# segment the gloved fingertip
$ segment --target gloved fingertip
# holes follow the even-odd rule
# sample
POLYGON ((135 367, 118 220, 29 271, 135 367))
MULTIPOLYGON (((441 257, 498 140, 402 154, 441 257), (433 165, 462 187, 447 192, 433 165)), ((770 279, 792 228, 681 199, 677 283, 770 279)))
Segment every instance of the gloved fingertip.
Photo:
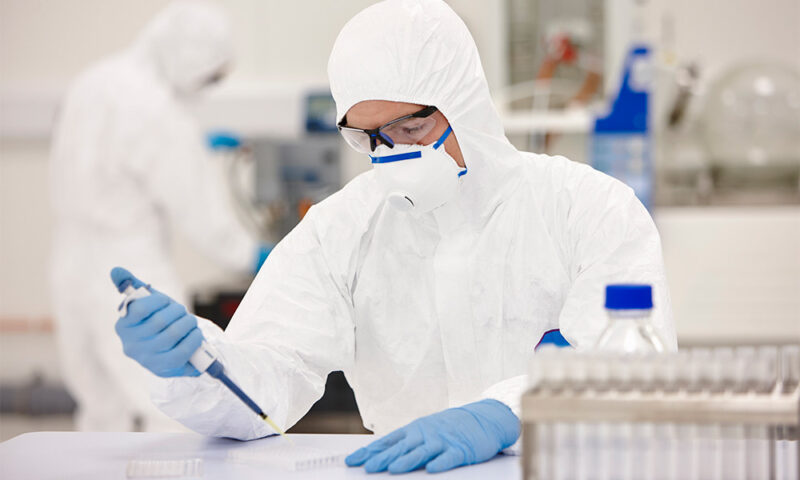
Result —
POLYGON ((425 468, 426 472, 431 474, 440 473, 444 471, 451 469, 449 468, 445 468, 441 466, 431 466, 431 464, 427 464, 425 468))
POLYGON ((115 285, 120 293, 125 289, 124 285, 128 280, 132 284, 134 288, 138 288, 145 284, 135 277, 131 272, 124 268, 118 266, 111 269, 110 276, 112 281, 115 285))
POLYGON ((388 470, 389 474, 399 474, 411 472, 411 468, 404 462, 398 462, 396 461, 389 465, 388 470))
POLYGON ((368 461, 364 466, 365 471, 368 473, 379 473, 385 471, 387 467, 379 462, 368 461))
POLYGON ((349 466, 361 466, 368 458, 368 452, 365 448, 361 448, 356 451, 345 458, 345 463, 349 466))
POLYGON ((431 461, 426 464, 426 471, 429 473, 438 473, 449 470, 466 464, 470 462, 465 462, 464 454, 457 450, 451 449, 444 452, 431 461))

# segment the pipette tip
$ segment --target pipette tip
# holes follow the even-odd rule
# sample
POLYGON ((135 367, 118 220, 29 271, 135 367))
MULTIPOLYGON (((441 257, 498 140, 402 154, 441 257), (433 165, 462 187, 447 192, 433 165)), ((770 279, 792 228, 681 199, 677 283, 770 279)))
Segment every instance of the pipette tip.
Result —
POLYGON ((265 413, 260 413, 260 417, 272 427, 275 432, 279 434, 291 444, 294 445, 294 442, 286 435, 284 431, 277 426, 265 413))

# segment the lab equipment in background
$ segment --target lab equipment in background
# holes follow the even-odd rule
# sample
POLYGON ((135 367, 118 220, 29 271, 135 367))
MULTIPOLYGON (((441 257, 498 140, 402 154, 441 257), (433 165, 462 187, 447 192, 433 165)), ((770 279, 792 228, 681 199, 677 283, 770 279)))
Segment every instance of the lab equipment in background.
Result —
MULTIPOLYGON (((217 357, 216 353, 205 340, 189 359, 189 363, 201 374, 206 373, 223 383, 227 388, 249 408, 270 425, 273 430, 288 440, 285 434, 251 398, 244 393, 232 379, 228 376, 224 367, 217 357)), ((150 296, 151 292, 148 286, 135 287, 132 279, 126 279, 116 287, 125 297, 118 308, 121 318, 127 315, 128 305, 136 300, 150 296)))
POLYGON ((688 65, 676 70, 677 87, 665 130, 661 133, 657 191, 659 204, 676 205, 783 205, 800 203, 800 72, 785 64, 762 62, 748 62, 727 66, 712 78, 702 78, 696 65, 688 65))
POLYGON ((299 222, 311 206, 338 190, 342 186, 340 150, 342 145, 335 123, 335 104, 329 92, 312 90, 306 93, 303 101, 305 129, 300 138, 288 135, 248 137, 222 130, 209 135, 209 143, 213 144, 226 165, 226 174, 238 216, 243 224, 267 246, 274 246, 299 222))
POLYGON ((787 65, 768 63, 755 63, 735 66, 722 73, 710 85, 701 118, 704 143, 712 168, 714 188, 721 194, 744 190, 789 193, 800 199, 800 73, 787 65))
POLYGON ((530 388, 522 398, 524 480, 549 479, 743 479, 757 478, 796 479, 800 473, 798 469, 800 414, 800 345, 781 346, 696 348, 667 354, 624 355, 596 352, 583 353, 568 349, 547 349, 536 354, 530 364, 530 388))
POLYGON ((709 162, 703 148, 697 117, 700 94, 702 93, 701 80, 702 69, 696 62, 687 62, 660 70, 659 95, 665 104, 666 115, 663 119, 657 117, 658 113, 654 113, 655 159, 655 193, 654 204, 659 205, 693 205, 710 203, 713 191, 709 162))
MULTIPOLYGON (((544 108, 564 108, 587 81, 587 76, 593 73, 602 73, 598 60, 602 59, 606 47, 605 20, 606 14, 604 0, 568 0, 557 2, 537 0, 508 0, 509 81, 513 85, 522 85, 535 79, 553 80, 563 88, 547 98, 544 108)), ((543 106, 536 101, 542 99, 535 97, 527 99, 517 99, 514 107, 529 108, 532 104, 543 106)), ((594 96, 593 88, 589 95, 594 96)))
POLYGON ((306 120, 305 125, 307 133, 329 133, 336 134, 338 131, 336 123, 336 109, 335 102, 329 91, 317 91, 308 93, 305 100, 306 114, 306 120))
POLYGON ((257 232, 262 240, 270 244, 276 244, 301 220, 310 207, 338 190, 342 186, 340 149, 342 145, 335 122, 335 104, 329 92, 312 91, 305 95, 305 132, 299 139, 286 137, 271 137, 245 138, 240 149, 231 159, 228 175, 239 211, 249 226, 257 232))
POLYGON ((603 81, 603 62, 608 40, 606 33, 606 6, 604 0, 573 0, 554 2, 535 0, 508 0, 508 15, 509 87, 496 93, 507 133, 518 148, 535 152, 565 154, 576 161, 585 158, 584 137, 589 125, 589 115, 586 106, 599 99, 603 81), (573 147, 581 152, 578 157, 572 153, 573 147), (560 148, 553 148, 557 142, 560 148))
POLYGON ((649 209, 652 207, 653 187, 653 171, 649 130, 649 103, 652 75, 652 69, 650 65, 650 48, 643 43, 631 47, 626 60, 621 85, 608 115, 596 119, 591 144, 591 163, 593 167, 622 181, 632 188, 641 202, 649 209))
POLYGON ((338 190, 342 187, 340 156, 341 140, 337 134, 320 133, 316 134, 310 133, 298 141, 261 139, 252 141, 252 153, 255 164, 255 196, 252 203, 258 208, 265 208, 272 212, 273 218, 270 234, 276 238, 281 238, 291 230, 303 217, 310 207, 338 190))
POLYGON ((664 343, 652 327, 650 320, 653 307, 652 296, 652 287, 648 285, 607 285, 605 305, 609 320, 608 325, 598 339, 596 349, 601 351, 631 353, 651 353, 662 352, 666 350, 664 343))

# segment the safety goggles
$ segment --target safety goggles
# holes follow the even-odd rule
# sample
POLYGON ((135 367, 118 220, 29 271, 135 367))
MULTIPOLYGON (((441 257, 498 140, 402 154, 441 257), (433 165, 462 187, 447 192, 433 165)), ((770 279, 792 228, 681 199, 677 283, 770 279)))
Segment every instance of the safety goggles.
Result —
POLYGON ((417 112, 395 119, 375 129, 361 129, 345 126, 346 115, 338 125, 339 130, 347 143, 357 151, 368 154, 374 151, 379 143, 384 144, 391 148, 396 144, 418 144, 436 125, 436 119, 431 115, 437 111, 436 106, 428 106, 417 112))

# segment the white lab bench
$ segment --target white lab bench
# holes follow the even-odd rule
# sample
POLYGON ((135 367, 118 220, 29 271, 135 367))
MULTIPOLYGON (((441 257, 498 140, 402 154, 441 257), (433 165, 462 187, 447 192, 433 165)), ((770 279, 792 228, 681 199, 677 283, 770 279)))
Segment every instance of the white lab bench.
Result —
MULTIPOLYGON (((227 461, 229 450, 246 448, 267 448, 270 444, 285 445, 285 440, 276 436, 248 442, 206 437, 191 433, 115 433, 55 432, 36 432, 21 435, 0 444, 0 478, 9 480, 26 479, 58 479, 105 480, 126 479, 126 468, 130 460, 153 458, 200 458, 204 461, 202 477, 184 477, 180 478, 259 480, 272 478, 303 479, 321 478, 334 480, 339 479, 389 477, 388 473, 368 474, 361 468, 350 468, 344 465, 304 471, 291 471, 277 467, 257 466, 227 461)), ((404 475, 399 478, 460 479, 516 479, 522 476, 518 457, 499 455, 489 462, 460 468, 432 476, 423 470, 404 475)), ((296 445, 338 452, 351 452, 375 439, 372 435, 298 435, 290 435, 296 445)))

